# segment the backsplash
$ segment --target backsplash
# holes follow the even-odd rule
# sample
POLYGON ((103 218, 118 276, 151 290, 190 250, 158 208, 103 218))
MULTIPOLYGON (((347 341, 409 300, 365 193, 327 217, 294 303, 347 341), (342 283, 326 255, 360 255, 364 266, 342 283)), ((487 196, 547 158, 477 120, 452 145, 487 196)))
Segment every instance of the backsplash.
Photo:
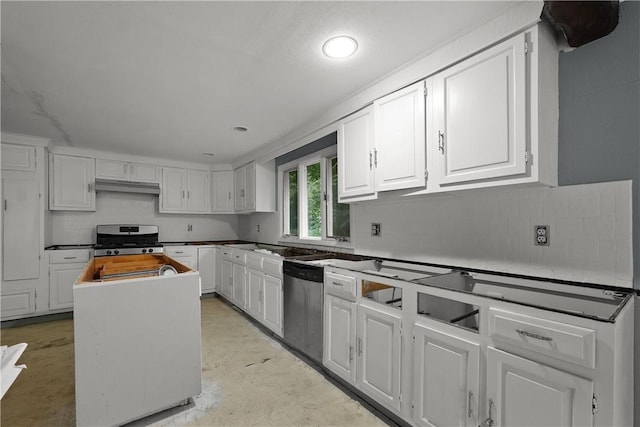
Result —
POLYGON ((96 212, 50 211, 50 225, 52 232, 46 244, 64 244, 95 243, 95 226, 99 224, 154 224, 160 227, 159 237, 161 241, 218 240, 237 239, 237 215, 194 215, 158 214, 158 197, 153 195, 103 192, 97 194, 96 201, 96 212), (194 229, 189 233, 186 228, 190 223, 194 229))
MULTIPOLYGON (((395 258, 559 279, 627 287, 632 287, 633 270, 632 259, 631 181, 612 182, 559 187, 555 188, 535 187, 518 188, 510 187, 463 191, 457 193, 403 198, 396 195, 383 195, 383 199, 351 205, 351 243, 357 253, 383 257, 395 258), (534 229, 534 225, 550 225, 550 246, 534 246, 534 229), (373 222, 382 224, 381 237, 371 237, 370 227, 373 222)), ((278 240, 279 221, 278 214, 256 214, 239 218, 239 238, 274 243, 278 240), (262 231, 257 232, 258 223, 262 231)))

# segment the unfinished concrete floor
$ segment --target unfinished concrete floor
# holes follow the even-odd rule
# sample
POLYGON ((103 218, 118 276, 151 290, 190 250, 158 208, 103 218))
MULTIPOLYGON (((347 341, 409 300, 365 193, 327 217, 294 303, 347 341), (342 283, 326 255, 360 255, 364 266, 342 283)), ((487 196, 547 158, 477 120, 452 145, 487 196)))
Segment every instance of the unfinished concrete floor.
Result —
MULTIPOLYGON (((202 333, 203 393, 194 399, 194 403, 146 418, 135 423, 139 425, 176 426, 191 425, 258 426, 326 425, 345 426, 373 426, 385 424, 362 406, 333 385, 317 372, 262 332, 228 305, 216 298, 202 299, 202 333)), ((0 403, 2 426, 75 426, 73 331, 73 320, 67 319, 6 329, 2 329, 2 344, 10 345, 26 341, 29 345, 19 361, 28 367, 17 379, 0 403)))

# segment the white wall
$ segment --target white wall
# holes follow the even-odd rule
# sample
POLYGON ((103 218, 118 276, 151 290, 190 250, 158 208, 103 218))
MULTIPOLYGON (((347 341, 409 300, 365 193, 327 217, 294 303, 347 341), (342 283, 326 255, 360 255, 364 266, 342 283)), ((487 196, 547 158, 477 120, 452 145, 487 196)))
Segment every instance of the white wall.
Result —
MULTIPOLYGON (((384 199, 351 205, 351 241, 356 252, 362 254, 560 279, 628 287, 632 287, 631 181, 616 182, 549 188, 545 187, 517 188, 510 187, 467 191, 451 194, 404 198, 397 195, 383 195, 384 199), (551 234, 550 247, 534 246, 533 225, 549 225, 551 234), (371 222, 382 223, 382 236, 373 238, 370 234, 371 222)), ((259 214, 239 218, 239 238, 273 243, 277 241, 278 214, 259 214), (255 232, 260 223, 261 233, 255 232)))
POLYGON ((160 232, 159 239, 164 242, 207 240, 224 240, 237 238, 237 215, 192 215, 158 214, 158 196, 124 193, 98 192, 96 199, 96 212, 50 211, 50 221, 52 232, 48 244, 68 244, 95 243, 95 226, 99 224, 154 224, 159 226, 160 232), (193 231, 187 232, 187 224, 193 225, 193 231))

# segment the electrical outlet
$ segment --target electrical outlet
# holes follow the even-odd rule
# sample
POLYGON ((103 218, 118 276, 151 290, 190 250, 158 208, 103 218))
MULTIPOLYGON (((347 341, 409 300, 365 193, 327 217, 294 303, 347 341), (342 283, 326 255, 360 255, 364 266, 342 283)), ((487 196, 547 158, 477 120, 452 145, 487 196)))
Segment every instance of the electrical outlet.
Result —
POLYGON ((190 232, 193 230, 193 226, 190 224, 188 224, 187 227, 187 231, 190 232))
POLYGON ((540 246, 550 246, 550 227, 547 225, 534 225, 534 241, 535 245, 540 246))
POLYGON ((375 237, 380 237, 381 235, 381 223, 371 223, 371 235, 375 237))

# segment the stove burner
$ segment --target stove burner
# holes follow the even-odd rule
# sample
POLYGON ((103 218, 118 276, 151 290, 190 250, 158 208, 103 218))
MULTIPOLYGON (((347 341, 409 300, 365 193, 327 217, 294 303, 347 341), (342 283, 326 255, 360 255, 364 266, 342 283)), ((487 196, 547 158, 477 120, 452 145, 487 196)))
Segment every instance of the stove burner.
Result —
POLYGON ((94 254, 95 257, 103 256, 124 255, 154 253, 163 253, 163 247, 158 241, 158 227, 153 225, 98 225, 96 228, 96 242, 94 254))

